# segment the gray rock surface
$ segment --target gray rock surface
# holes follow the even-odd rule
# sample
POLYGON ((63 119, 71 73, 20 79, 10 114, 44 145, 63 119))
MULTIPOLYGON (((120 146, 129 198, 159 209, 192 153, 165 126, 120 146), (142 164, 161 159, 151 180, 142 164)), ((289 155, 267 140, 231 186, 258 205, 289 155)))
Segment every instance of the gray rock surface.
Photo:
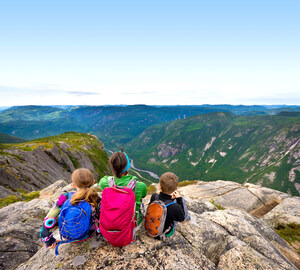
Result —
POLYGON ((39 238, 39 233, 43 219, 52 206, 47 199, 35 199, 29 202, 18 202, 10 205, 4 208, 0 209, 0 270, 13 269, 19 264, 27 260, 36 253, 42 244, 39 238))
POLYGON ((292 223, 300 225, 300 197, 293 197, 289 198, 283 199, 281 203, 274 208, 263 217, 261 218, 273 227, 275 227, 279 224, 290 224, 292 223))
POLYGON ((292 195, 275 190, 269 188, 263 187, 256 185, 248 183, 247 183, 243 186, 247 187, 248 191, 250 192, 262 201, 264 204, 270 201, 275 200, 281 201, 287 198, 290 198, 291 196, 292 195))
POLYGON ((73 188, 71 183, 69 184, 64 180, 58 180, 53 184, 46 188, 40 191, 39 197, 42 199, 48 199, 54 202, 58 199, 61 194, 66 191, 69 192, 71 192, 73 188))
MULTIPOLYGON (((138 233, 136 243, 122 248, 114 248, 103 240, 95 237, 80 243, 64 244, 59 247, 60 256, 55 256, 54 251, 42 247, 33 257, 23 264, 19 265, 18 270, 43 269, 150 269, 213 269, 218 270, 223 269, 227 270, 239 269, 243 270, 260 269, 285 270, 296 270, 300 265, 300 258, 288 244, 278 236, 268 224, 244 211, 236 209, 218 210, 211 202, 185 196, 192 221, 179 224, 176 233, 164 243, 148 237, 143 227, 138 233)), ((197 185, 183 187, 179 190, 183 193, 187 193, 197 185)), ((217 182, 223 192, 226 189, 217 182)), ((58 185, 63 185, 61 181, 58 185)), ((197 197, 195 192, 193 197, 197 197)), ((213 182, 209 184, 213 186, 213 182)))
MULTIPOLYGON (((229 247, 237 248, 244 251, 243 260, 247 260, 249 264, 253 255, 250 250, 256 254, 259 253, 260 255, 256 261, 261 261, 261 265, 265 265, 269 267, 269 269, 293 269, 290 262, 287 258, 291 260, 297 260, 294 262, 300 266, 300 259, 296 252, 293 251, 284 240, 283 240, 268 226, 265 223, 243 211, 235 209, 229 209, 224 211, 208 212, 204 213, 202 217, 221 226, 231 237, 229 243, 229 247), (284 254, 281 253, 285 250, 284 254)), ((234 263, 238 257, 230 259, 231 263, 234 263)), ((232 268, 224 268, 227 269, 236 269, 235 263, 232 268)), ((252 268, 248 265, 251 270, 255 265, 253 263, 252 268)), ((228 262, 228 258, 222 258, 228 262)), ((221 256, 226 257, 226 253, 221 256)), ((266 269, 263 266, 261 269, 266 269)))
POLYGON ((42 223, 46 215, 60 195, 64 190, 68 192, 72 190, 72 186, 67 184, 64 180, 60 180, 40 192, 40 199, 35 199, 29 202, 18 202, 0 209, 0 270, 12 269, 27 260, 37 252, 43 245, 39 237, 39 234, 42 223))
POLYGON ((292 255, 297 256, 291 248, 270 228, 263 222, 242 211, 229 209, 224 211, 220 210, 198 214, 191 212, 192 222, 180 224, 175 234, 164 243, 147 236, 143 228, 138 233, 137 239, 134 244, 121 248, 114 248, 100 238, 98 246, 96 238, 81 243, 69 244, 63 244, 60 248, 60 256, 55 256, 53 250, 48 250, 44 247, 37 252, 29 261, 19 266, 17 270, 42 269, 142 269, 238 269, 256 269, 293 270, 297 269, 276 246, 283 247, 292 255))
MULTIPOLYGON (((88 240, 80 243, 62 244, 59 249, 60 255, 55 257, 54 250, 46 249, 42 244, 39 238, 39 232, 43 219, 61 192, 73 188, 64 181, 60 180, 40 192, 40 198, 29 202, 19 202, 4 208, 0 209, 0 270, 15 269, 21 270, 50 269, 171 269, 200 269, 231 270, 235 269, 248 270, 254 269, 295 270, 300 267, 300 259, 298 254, 283 240, 279 237, 267 223, 242 210, 230 208, 225 210, 217 210, 217 207, 207 200, 197 199, 197 193, 191 191, 199 190, 198 185, 193 185, 180 188, 182 194, 192 193, 192 197, 185 195, 191 218, 191 221, 179 224, 176 233, 164 243, 148 237, 143 227, 138 233, 136 243, 122 248, 115 248, 106 243, 103 238, 97 239, 95 236, 88 240)), ((299 204, 298 197, 283 196, 282 200, 284 212, 297 218, 299 214, 299 204), (287 208, 291 203, 293 207, 287 208)), ((217 181, 216 185, 220 187, 220 191, 214 190, 214 182, 207 183, 209 187, 207 199, 213 194, 226 194, 232 190, 237 190, 237 186, 231 183, 226 187, 224 183, 217 181)), ((203 187, 198 194, 205 197, 203 187)), ((276 196, 277 191, 272 195, 270 189, 267 196, 276 196)), ((54 232, 58 240, 58 229, 54 232)), ((244 193, 245 187, 239 189, 244 193)), ((275 211, 280 204, 270 212, 275 211)))
MULTIPOLYGON (((0 186, 0 198, 9 197, 7 196, 14 195, 15 193, 8 189, 4 187, 0 186)), ((1 174, 0 172, 0 176, 1 178, 1 174)))
POLYGON ((194 199, 200 199, 206 201, 212 201, 212 198, 215 204, 219 204, 224 208, 240 209, 250 213, 254 210, 264 206, 268 203, 272 201, 278 201, 278 203, 284 200, 292 197, 291 195, 278 191, 266 188, 251 184, 242 185, 234 182, 218 180, 214 182, 207 182, 199 181, 197 185, 192 185, 184 187, 179 189, 183 195, 190 197, 194 199))

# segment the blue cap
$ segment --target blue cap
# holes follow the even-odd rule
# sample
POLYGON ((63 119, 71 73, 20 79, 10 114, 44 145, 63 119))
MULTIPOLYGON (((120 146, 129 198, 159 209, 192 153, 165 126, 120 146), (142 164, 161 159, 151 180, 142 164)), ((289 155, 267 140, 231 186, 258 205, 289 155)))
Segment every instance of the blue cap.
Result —
POLYGON ((130 166, 130 162, 129 158, 127 154, 123 152, 125 155, 127 160, 127 164, 124 170, 122 170, 122 173, 127 172, 125 171, 129 170, 130 166))

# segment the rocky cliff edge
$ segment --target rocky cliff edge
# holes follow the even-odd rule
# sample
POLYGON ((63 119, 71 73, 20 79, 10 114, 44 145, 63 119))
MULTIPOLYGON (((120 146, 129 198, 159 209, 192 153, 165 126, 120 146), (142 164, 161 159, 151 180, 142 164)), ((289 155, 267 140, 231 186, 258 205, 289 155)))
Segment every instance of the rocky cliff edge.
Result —
POLYGON ((138 232, 136 243, 122 248, 115 248, 111 246, 102 239, 93 238, 81 243, 60 245, 60 256, 55 256, 54 251, 42 247, 38 235, 43 218, 62 190, 70 188, 65 186, 65 182, 60 180, 40 193, 42 198, 26 203, 16 203, 0 210, 0 235, 1 259, 0 269, 16 269, 21 270, 40 269, 173 269, 255 269, 290 270, 300 268, 300 256, 271 228, 272 222, 282 214, 286 216, 284 220, 288 223, 287 216, 300 225, 300 198, 272 190, 252 185, 247 187, 231 182, 220 181, 212 182, 201 182, 180 188, 180 192, 185 196, 191 217, 191 222, 179 224, 178 228, 174 235, 164 243, 147 236, 143 228, 138 232), (277 200, 278 204, 260 218, 254 216, 249 213, 261 208, 260 203, 255 204, 247 196, 249 191, 259 202, 266 206, 270 200, 277 200), (217 208, 226 208, 221 211, 217 208))

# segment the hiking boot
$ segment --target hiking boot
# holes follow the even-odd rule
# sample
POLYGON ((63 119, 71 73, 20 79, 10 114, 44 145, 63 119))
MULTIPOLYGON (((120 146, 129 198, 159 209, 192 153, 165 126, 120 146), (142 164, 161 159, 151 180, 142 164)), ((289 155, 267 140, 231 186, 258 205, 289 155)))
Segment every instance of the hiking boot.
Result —
POLYGON ((188 215, 188 216, 184 222, 185 224, 185 222, 189 222, 191 219, 190 215, 188 215))

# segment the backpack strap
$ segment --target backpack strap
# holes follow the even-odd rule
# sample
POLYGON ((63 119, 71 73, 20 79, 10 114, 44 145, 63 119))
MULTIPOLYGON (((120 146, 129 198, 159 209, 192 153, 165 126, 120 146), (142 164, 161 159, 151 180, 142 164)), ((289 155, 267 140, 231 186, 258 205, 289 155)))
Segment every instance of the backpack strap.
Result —
MULTIPOLYGON (((132 178, 128 184, 127 183, 127 188, 130 189, 132 189, 134 193, 135 194, 136 194, 137 186, 137 180, 133 178, 132 178)), ((136 220, 136 228, 137 226, 138 228, 137 223, 140 218, 140 214, 141 215, 140 211, 135 210, 137 211, 135 211, 137 217, 136 220)))
POLYGON ((55 254, 56 256, 59 255, 58 248, 61 244, 65 243, 69 243, 73 241, 61 241, 57 243, 55 250, 55 254))
MULTIPOLYGON (((131 189, 135 192, 133 193, 136 193, 137 185, 136 186, 137 180, 133 178, 132 178, 129 183, 128 182, 127 188, 131 189)), ((109 176, 111 177, 108 177, 108 181, 109 187, 113 187, 116 186, 115 178, 113 176, 109 176)))
POLYGON ((116 185, 115 180, 113 176, 109 176, 111 177, 108 177, 108 181, 109 187, 117 186, 116 185))
MULTIPOLYGON (((165 242, 166 238, 166 234, 172 227, 173 226, 169 226, 162 234, 160 237, 160 240, 163 242, 165 242)), ((167 207, 176 203, 177 203, 176 198, 174 201, 170 200, 167 200, 172 202, 165 204, 164 208, 168 208, 167 207)), ((158 200, 158 196, 157 194, 157 198, 158 200)))
MULTIPOLYGON (((171 200, 168 200, 165 202, 164 201, 165 205, 164 208, 170 205, 177 203, 177 201, 175 198, 173 202, 172 198, 171 200), (166 204, 166 202, 168 201, 170 201, 170 203, 166 204)), ((159 194, 158 193, 154 193, 154 200, 159 200, 159 194)))
POLYGON ((176 201, 174 201, 170 203, 165 205, 164 208, 165 208, 171 205, 176 203, 176 201))
POLYGON ((137 185, 137 180, 133 178, 132 178, 128 184, 127 187, 128 188, 133 190, 134 187, 134 193, 136 193, 137 185))
MULTIPOLYGON (((160 239, 163 241, 161 242, 165 242, 166 238, 166 233, 170 231, 172 227, 172 225, 167 228, 166 229, 160 237, 160 239)), ((164 208, 168 208, 167 207, 176 203, 177 203, 176 198, 175 200, 167 204, 165 204, 164 208)))

